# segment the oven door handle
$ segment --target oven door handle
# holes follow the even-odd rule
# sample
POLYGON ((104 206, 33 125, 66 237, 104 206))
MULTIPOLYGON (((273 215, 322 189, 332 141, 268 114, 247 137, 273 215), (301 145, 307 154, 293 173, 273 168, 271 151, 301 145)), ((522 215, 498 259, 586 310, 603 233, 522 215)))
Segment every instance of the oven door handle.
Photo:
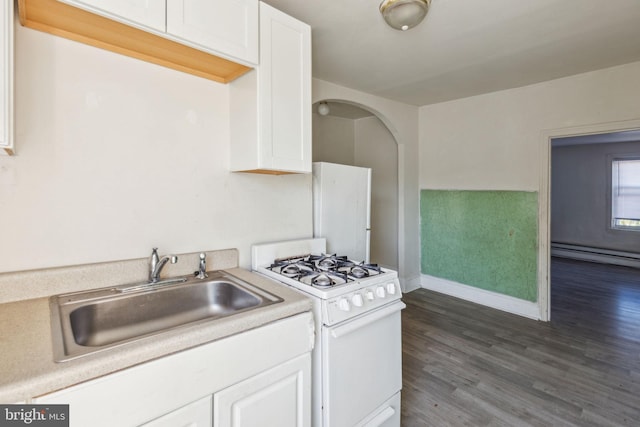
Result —
POLYGON ((383 318, 391 315, 404 309, 406 306, 403 302, 399 301, 393 304, 373 312, 365 315, 362 317, 335 328, 331 329, 331 334, 333 338, 339 338, 346 335, 383 318))

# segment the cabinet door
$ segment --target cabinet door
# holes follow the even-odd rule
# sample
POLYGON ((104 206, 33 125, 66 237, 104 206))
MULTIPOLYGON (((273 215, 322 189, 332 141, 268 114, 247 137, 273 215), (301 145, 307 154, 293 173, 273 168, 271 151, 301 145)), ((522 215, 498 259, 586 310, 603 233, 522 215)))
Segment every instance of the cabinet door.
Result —
POLYGON ((13 154, 13 31, 14 17, 13 10, 14 2, 10 0, 8 1, 3 1, 0 7, 0 152, 3 154, 13 154))
POLYGON ((258 61, 258 0, 167 0, 167 33, 203 47, 249 64, 255 65, 258 61))
POLYGON ((262 427, 267 426, 290 427, 309 427, 311 420, 310 406, 311 402, 310 376, 311 362, 309 352, 279 366, 230 387, 214 395, 214 426, 219 427, 262 427))
POLYGON ((118 20, 128 24, 136 24, 154 29, 163 32, 165 31, 166 0, 58 0, 83 9, 88 10, 97 14, 118 20))
POLYGON ((212 427, 212 409, 211 396, 208 396, 158 418, 148 423, 143 424, 141 427, 212 427))
POLYGON ((262 163, 264 168, 287 171, 302 172, 311 172, 311 31, 309 26, 283 13, 264 3, 260 3, 260 66, 258 72, 259 109, 258 113, 262 163))

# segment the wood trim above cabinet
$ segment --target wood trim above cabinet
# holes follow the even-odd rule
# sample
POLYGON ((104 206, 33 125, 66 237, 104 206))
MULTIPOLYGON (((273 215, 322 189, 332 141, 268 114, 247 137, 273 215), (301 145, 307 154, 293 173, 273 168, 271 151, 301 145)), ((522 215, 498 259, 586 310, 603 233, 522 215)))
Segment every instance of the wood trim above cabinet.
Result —
POLYGON ((52 34, 166 67, 222 83, 228 83, 246 73, 252 68, 178 43, 173 41, 54 0, 18 0, 19 19, 23 26, 52 34))
POLYGON ((282 170, 260 169, 252 169, 250 170, 239 170, 234 172, 238 172, 253 173, 257 174, 278 175, 293 174, 297 174, 302 172, 280 171, 282 170))

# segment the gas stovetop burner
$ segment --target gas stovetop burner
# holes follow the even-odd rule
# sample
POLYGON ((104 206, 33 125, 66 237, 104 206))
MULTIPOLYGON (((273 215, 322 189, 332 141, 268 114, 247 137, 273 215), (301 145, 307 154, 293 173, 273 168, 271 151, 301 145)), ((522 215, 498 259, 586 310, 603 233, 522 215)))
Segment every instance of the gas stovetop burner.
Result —
POLYGON ((281 273, 289 276, 298 275, 302 273, 304 269, 302 266, 294 264, 290 264, 292 265, 287 265, 281 268, 281 273))
POLYGON ((335 281, 330 278, 327 274, 318 274, 312 278, 311 283, 312 285, 322 287, 326 287, 335 285, 335 281))
POLYGON ((274 272, 308 285, 320 288, 327 288, 335 286, 347 284, 350 282, 383 273, 382 269, 376 264, 369 264, 362 262, 358 263, 350 260, 345 256, 340 256, 333 254, 311 254, 275 260, 268 269, 274 272))
POLYGON ((320 255, 309 255, 306 259, 306 261, 315 266, 317 270, 326 271, 335 271, 340 262, 344 262, 348 260, 346 256, 338 256, 335 254, 324 254, 320 255))
POLYGON ((364 268, 359 266, 354 266, 349 272, 349 274, 357 278, 367 277, 369 276, 369 272, 364 268))
POLYGON ((290 278, 296 279, 296 280, 305 275, 311 274, 315 273, 313 267, 301 262, 283 261, 275 261, 269 268, 271 270, 290 278))
POLYGON ((320 260, 316 264, 319 268, 324 269, 331 270, 335 268, 337 264, 337 260, 330 258, 324 258, 320 260))
POLYGON ((360 263, 356 263, 348 260, 340 263, 337 267, 337 271, 341 272, 351 277, 358 279, 377 275, 383 272, 381 268, 376 264, 370 264, 362 262, 360 263))

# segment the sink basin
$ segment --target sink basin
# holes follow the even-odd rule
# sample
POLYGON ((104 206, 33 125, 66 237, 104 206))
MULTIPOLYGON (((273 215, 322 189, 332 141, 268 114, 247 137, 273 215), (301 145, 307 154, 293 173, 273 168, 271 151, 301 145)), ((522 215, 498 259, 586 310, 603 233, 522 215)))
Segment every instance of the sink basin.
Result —
POLYGON ((155 284, 136 284, 54 296, 50 300, 54 346, 55 361, 63 361, 144 338, 182 326, 211 321, 273 304, 283 300, 226 273, 213 272, 208 279, 201 280, 192 277, 176 278, 155 284))

